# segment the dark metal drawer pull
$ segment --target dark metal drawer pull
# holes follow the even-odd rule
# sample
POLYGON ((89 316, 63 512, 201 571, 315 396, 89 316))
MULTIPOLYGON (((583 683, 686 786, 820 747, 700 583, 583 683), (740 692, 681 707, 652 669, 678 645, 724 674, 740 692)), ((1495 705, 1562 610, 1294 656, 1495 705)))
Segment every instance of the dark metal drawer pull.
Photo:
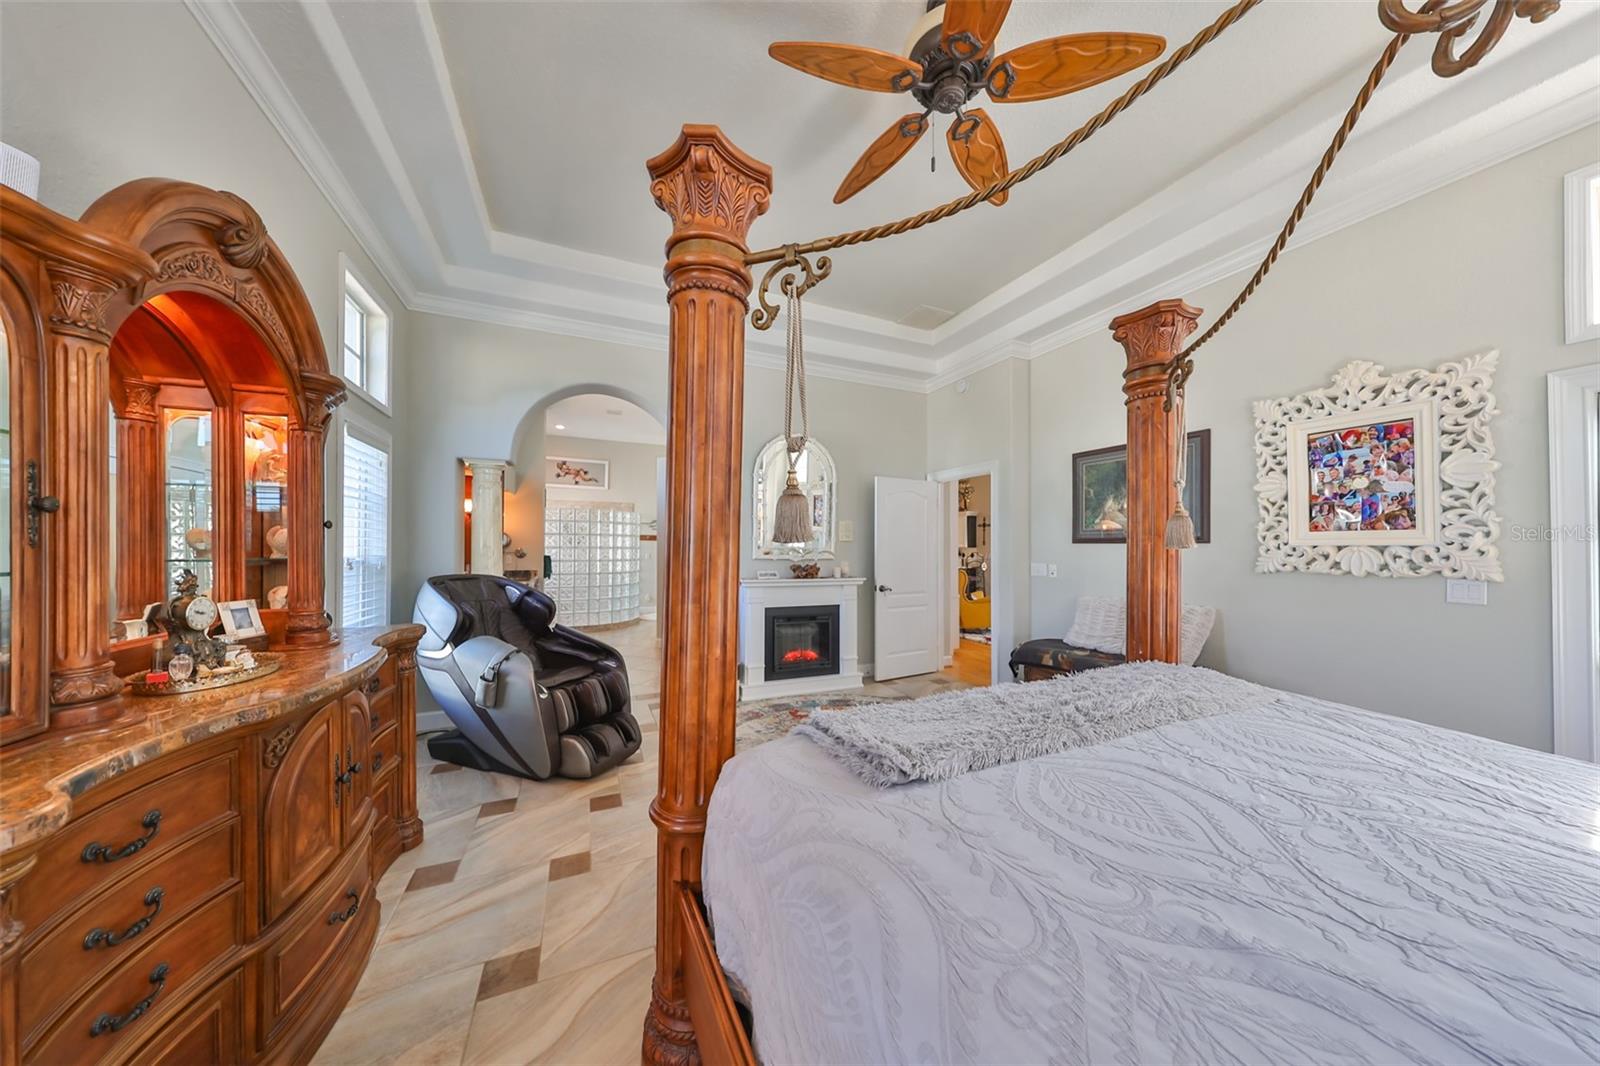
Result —
POLYGON ((160 913, 164 897, 164 889, 158 885, 145 894, 144 902, 151 910, 119 934, 97 927, 86 936, 83 944, 84 950, 93 950, 98 946, 114 947, 141 934, 149 927, 160 913))
POLYGON ((381 770, 383 762, 383 752, 379 751, 374 755, 373 764, 373 772, 376 773, 381 770))
POLYGON ((161 963, 156 966, 149 976, 149 981, 154 987, 148 996, 134 1005, 129 1011, 121 1015, 102 1013, 91 1026, 90 1033, 91 1038, 119 1031, 137 1020, 149 1011, 163 990, 169 971, 168 963, 161 963))
POLYGON ((332 912, 328 919, 328 924, 332 925, 349 920, 357 914, 360 904, 360 895, 354 890, 348 890, 345 897, 352 900, 351 904, 345 910, 332 912))
POLYGON ((377 675, 375 675, 367 681, 363 687, 365 692, 369 694, 376 694, 380 689, 382 685, 381 678, 377 675))
POLYGON ((375 731, 379 728, 380 722, 380 716, 375 712, 371 712, 369 720, 369 725, 371 730, 375 731))
POLYGON ((160 809, 152 809, 145 814, 140 823, 147 831, 144 835, 116 849, 96 842, 86 846, 81 856, 81 861, 85 863, 103 862, 110 863, 132 855, 141 850, 157 834, 162 815, 160 809))

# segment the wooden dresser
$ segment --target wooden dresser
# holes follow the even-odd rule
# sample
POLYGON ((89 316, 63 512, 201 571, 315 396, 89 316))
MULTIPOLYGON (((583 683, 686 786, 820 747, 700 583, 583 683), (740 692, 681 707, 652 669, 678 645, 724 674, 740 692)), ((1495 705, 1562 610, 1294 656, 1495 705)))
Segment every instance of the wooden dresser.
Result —
POLYGON ((293 652, 279 674, 238 688, 149 700, 144 722, 63 745, 35 744, 0 758, 0 923, 6 940, 0 962, 0 1062, 53 1064, 103 1061, 184 1064, 307 1060, 358 982, 379 926, 374 884, 398 853, 422 840, 411 762, 415 748, 415 646, 422 628, 408 625, 348 634, 334 647, 293 652))
POLYGON ((0 575, 0 1064, 308 1062, 357 984, 379 927, 374 883, 399 852, 421 842, 414 774, 417 625, 333 631, 324 568, 339 529, 325 514, 326 437, 346 386, 329 368, 318 320, 289 264, 250 205, 234 194, 155 177, 113 188, 74 221, 0 185, 0 575), (157 696, 135 695, 128 682, 205 683, 249 675, 242 684, 157 696))

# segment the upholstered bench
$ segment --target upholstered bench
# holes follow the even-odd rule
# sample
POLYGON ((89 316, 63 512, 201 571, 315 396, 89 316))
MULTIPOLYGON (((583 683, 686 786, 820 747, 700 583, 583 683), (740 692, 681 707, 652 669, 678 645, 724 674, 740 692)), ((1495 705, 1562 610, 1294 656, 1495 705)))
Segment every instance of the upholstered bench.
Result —
MULTIPOLYGON (((1079 598, 1072 625, 1064 640, 1040 639, 1027 641, 1012 651, 1010 659, 1012 674, 1024 681, 1038 681, 1065 674, 1123 663, 1125 659, 1126 605, 1122 598, 1087 595, 1079 598)), ((1214 626, 1216 612, 1213 608, 1189 605, 1183 608, 1180 624, 1181 646, 1179 661, 1193 666, 1214 626)))
POLYGON ((1025 642, 1012 651, 1009 662, 1012 674, 1025 682, 1043 680, 1063 674, 1119 664, 1126 660, 1123 655, 1074 646, 1057 639, 1038 639, 1025 642))

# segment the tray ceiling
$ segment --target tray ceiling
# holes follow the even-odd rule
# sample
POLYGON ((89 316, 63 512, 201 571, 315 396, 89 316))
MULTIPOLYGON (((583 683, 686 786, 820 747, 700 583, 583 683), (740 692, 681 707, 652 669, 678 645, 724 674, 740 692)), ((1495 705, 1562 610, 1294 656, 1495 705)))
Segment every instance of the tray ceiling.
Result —
MULTIPOLYGON (((838 40, 901 51, 921 3, 527 3, 192 3, 191 8, 411 307, 660 348, 666 327, 659 272, 667 222, 649 200, 643 161, 672 141, 682 122, 712 122, 776 172, 772 208, 751 231, 754 246, 805 240, 909 214, 967 191, 944 154, 930 174, 925 146, 845 206, 831 204, 833 190, 860 150, 912 104, 908 98, 857 91, 815 80, 767 59, 772 39, 838 40)), ((1178 295, 1248 264, 1266 246, 1386 36, 1369 4, 1305 0, 1264 4, 1082 148, 1014 192, 1009 206, 977 209, 919 232, 844 251, 807 307, 813 366, 831 375, 924 390, 1004 356, 1030 356, 1103 327, 1112 315, 1156 296, 1178 295)), ((1426 64, 1431 41, 1413 43, 1389 77, 1296 240, 1311 239, 1600 118, 1600 8, 1571 5, 1540 27, 1519 22, 1484 66, 1450 82, 1434 78, 1426 64)), ((1063 33, 1116 29, 1164 34, 1174 48, 1224 9, 1221 1, 1106 2, 1016 3, 999 47, 1063 33)), ((1126 78, 1054 101, 990 107, 1015 166, 1046 148, 1130 84, 1126 78)), ((753 361, 776 360, 779 336, 750 333, 753 361)))

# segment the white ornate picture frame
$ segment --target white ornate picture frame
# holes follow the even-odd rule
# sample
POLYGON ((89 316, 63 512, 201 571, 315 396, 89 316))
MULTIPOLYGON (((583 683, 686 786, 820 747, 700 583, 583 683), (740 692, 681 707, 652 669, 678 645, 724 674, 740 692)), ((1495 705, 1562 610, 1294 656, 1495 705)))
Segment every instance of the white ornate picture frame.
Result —
POLYGON ((1491 389, 1499 352, 1489 351, 1431 369, 1390 373, 1371 361, 1353 361, 1334 375, 1331 386, 1302 395, 1255 402, 1258 514, 1257 573, 1288 571, 1394 577, 1437 575, 1487 581, 1504 580, 1497 543, 1501 526, 1494 499, 1496 462, 1490 422, 1498 412, 1491 389), (1395 418, 1413 418, 1418 425, 1415 473, 1418 485, 1416 530, 1316 532, 1307 529, 1309 513, 1307 442, 1319 433, 1395 418))

